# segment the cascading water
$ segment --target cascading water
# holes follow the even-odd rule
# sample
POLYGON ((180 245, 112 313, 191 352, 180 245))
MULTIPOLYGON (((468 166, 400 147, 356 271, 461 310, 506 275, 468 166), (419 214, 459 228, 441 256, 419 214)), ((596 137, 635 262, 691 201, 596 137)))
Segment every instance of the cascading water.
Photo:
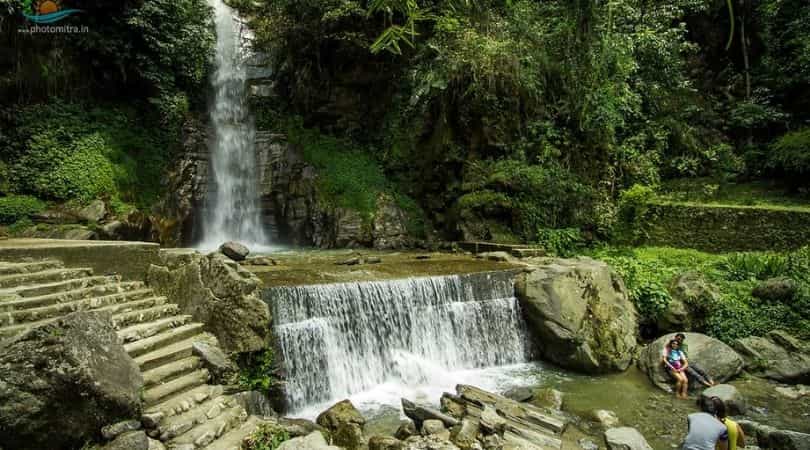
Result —
POLYGON ((437 394, 461 381, 469 381, 471 371, 526 362, 528 342, 518 302, 514 297, 513 272, 490 272, 467 275, 417 278, 389 281, 344 283, 273 288, 265 291, 265 300, 272 305, 276 334, 287 372, 287 395, 292 408, 297 411, 333 400, 349 397, 358 403, 397 404, 400 396, 437 394))
POLYGON ((247 244, 252 247, 262 247, 268 244, 262 225, 258 192, 255 146, 255 128, 247 106, 246 89, 246 73, 240 35, 243 29, 234 12, 220 0, 209 0, 214 9, 217 37, 215 60, 215 70, 210 79, 213 95, 209 108, 209 115, 214 135, 210 142, 210 168, 212 172, 213 190, 209 190, 201 247, 206 249, 215 248, 225 241, 234 240, 247 244))

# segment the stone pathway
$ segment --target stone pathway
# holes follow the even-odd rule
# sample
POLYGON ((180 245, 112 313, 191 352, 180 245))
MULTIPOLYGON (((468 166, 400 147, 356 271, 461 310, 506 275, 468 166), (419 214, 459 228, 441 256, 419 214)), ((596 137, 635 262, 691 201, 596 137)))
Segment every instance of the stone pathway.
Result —
POLYGON ((201 341, 217 346, 216 338, 203 331, 203 324, 192 322, 191 316, 180 314, 178 306, 162 296, 158 296, 142 282, 122 281, 118 275, 97 276, 89 268, 65 268, 60 261, 50 260, 16 263, 0 262, 0 340, 11 337, 32 327, 54 321, 60 317, 76 311, 100 310, 110 312, 121 342, 128 353, 140 367, 144 381, 144 410, 142 421, 149 435, 165 444, 169 449, 190 450, 199 448, 221 450, 239 449, 243 439, 254 431, 261 420, 249 415, 236 399, 223 393, 223 386, 209 384, 210 375, 194 352, 193 343, 201 341))

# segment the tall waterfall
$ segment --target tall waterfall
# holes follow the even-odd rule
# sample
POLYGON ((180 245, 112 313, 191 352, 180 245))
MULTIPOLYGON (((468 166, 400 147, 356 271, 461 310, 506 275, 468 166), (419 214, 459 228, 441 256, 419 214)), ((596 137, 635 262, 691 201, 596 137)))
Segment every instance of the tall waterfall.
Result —
POLYGON ((202 248, 214 248, 225 241, 234 240, 254 246, 262 246, 268 243, 261 221, 254 142, 255 134, 254 124, 248 110, 246 92, 246 73, 241 35, 244 28, 233 11, 220 0, 210 0, 215 12, 217 38, 215 61, 215 70, 210 79, 213 95, 209 107, 209 116, 214 135, 209 144, 211 179, 214 189, 209 189, 206 214, 203 225, 202 248))
POLYGON ((427 386, 434 384, 454 386, 460 379, 447 379, 450 372, 525 362, 527 357, 526 331, 514 293, 513 274, 508 272, 489 272, 469 275, 416 278, 389 281, 344 283, 273 288, 265 291, 265 298, 272 306, 276 333, 287 373, 287 396, 293 409, 355 395, 385 384, 394 384, 398 389, 395 395, 403 395, 402 387, 427 386))

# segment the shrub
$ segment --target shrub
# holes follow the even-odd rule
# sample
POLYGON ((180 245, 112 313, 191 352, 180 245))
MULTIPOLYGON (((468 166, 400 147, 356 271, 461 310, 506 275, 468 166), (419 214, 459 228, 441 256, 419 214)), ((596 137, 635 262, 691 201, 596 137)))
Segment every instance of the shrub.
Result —
POLYGON ((750 280, 762 280, 786 274, 788 270, 788 259, 785 255, 773 253, 761 253, 743 252, 728 255, 720 264, 721 269, 726 272, 726 275, 729 280, 739 281, 750 280))
POLYGON ((547 252, 553 256, 568 257, 573 256, 583 244, 583 239, 579 229, 575 228, 554 229, 542 228, 537 231, 537 242, 542 245, 547 252))
POLYGON ((290 435, 287 431, 275 424, 264 422, 242 443, 242 450, 275 450, 284 442, 290 439, 290 435))
POLYGON ((45 203, 31 196, 19 195, 4 197, 0 197, 0 224, 12 224, 21 220, 28 219, 34 214, 38 213, 45 209, 45 203))
POLYGON ((262 351, 243 355, 240 362, 241 371, 238 380, 240 385, 247 390, 255 390, 269 394, 275 383, 275 379, 273 375, 274 353, 269 347, 262 351))
POLYGON ((772 168, 783 172, 788 175, 794 187, 804 186, 808 186, 807 177, 810 173, 810 127, 806 127, 800 130, 788 133, 783 136, 771 145, 771 152, 769 156, 768 165, 772 168))

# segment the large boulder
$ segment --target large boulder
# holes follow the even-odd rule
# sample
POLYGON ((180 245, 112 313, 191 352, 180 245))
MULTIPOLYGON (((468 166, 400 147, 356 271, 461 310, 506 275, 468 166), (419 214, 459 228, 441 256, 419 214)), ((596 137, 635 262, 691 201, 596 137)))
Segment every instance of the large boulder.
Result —
POLYGON ((76 312, 51 323, 34 328, 4 343, 0 348, 0 447, 12 449, 77 448, 87 441, 98 437, 103 426, 139 417, 141 405, 140 395, 143 381, 139 368, 120 344, 109 313, 97 312, 76 312))
POLYGON ((315 431, 305 436, 299 437, 284 442, 279 446, 277 450, 341 450, 340 447, 329 445, 321 433, 317 431, 315 431))
MULTIPOLYGON (((724 382, 734 377, 740 373, 743 367, 743 360, 733 349, 721 341, 699 333, 684 333, 686 337, 685 341, 688 345, 688 361, 697 364, 703 369, 717 382, 724 382)), ((667 343, 674 338, 674 334, 669 334, 660 337, 643 349, 638 360, 639 366, 656 386, 667 391, 671 390, 673 379, 665 370, 661 362, 662 351, 667 343)), ((696 387, 694 383, 690 383, 690 388, 696 387)))
POLYGON ((316 423, 330 432, 332 439, 332 443, 350 450, 361 449, 366 445, 365 439, 363 435, 363 429, 365 425, 365 419, 349 400, 344 400, 334 405, 322 413, 317 418, 316 423))
POLYGON ((793 299, 799 290, 799 285, 793 279, 786 277, 776 277, 762 281, 753 288, 752 293, 753 296, 763 300, 770 301, 787 302, 793 299))
POLYGON ((711 305, 719 299, 719 294, 717 288, 706 280, 702 274, 690 271, 678 275, 674 277, 669 287, 671 298, 666 310, 657 317, 656 324, 660 332, 672 332, 693 329, 701 325, 711 305))
POLYGON ((170 251, 161 251, 163 266, 151 265, 147 274, 147 282, 157 293, 167 296, 177 303, 183 313, 191 315, 195 320, 204 324, 205 330, 216 336, 222 349, 228 353, 254 352, 265 349, 269 336, 270 312, 268 306, 260 298, 260 287, 262 283, 255 275, 220 253, 202 255, 196 252, 170 251))
POLYGON ((726 384, 719 384, 703 390, 699 398, 699 402, 705 410, 711 402, 711 398, 716 397, 723 401, 726 407, 727 415, 734 416, 744 415, 747 410, 747 404, 745 399, 736 387, 726 384))
POLYGON ((246 246, 242 244, 237 242, 230 241, 224 243, 219 247, 219 251, 229 258, 237 262, 245 260, 250 252, 250 251, 246 246))
POLYGON ((754 336, 738 339, 733 344, 734 348, 744 357, 747 370, 760 376, 784 383, 810 383, 810 349, 804 344, 784 331, 774 330, 769 333, 767 337, 760 337, 754 336))
POLYGON ((588 258, 555 259, 542 266, 530 266, 529 270, 518 276, 516 286, 517 293, 543 356, 564 367, 590 373, 600 373, 625 370, 631 363, 636 345, 636 336, 638 328, 636 309, 629 299, 622 279, 605 263, 588 258))
POLYGON ((809 434, 786 430, 779 430, 769 434, 769 441, 771 448, 783 450, 810 450, 810 434, 809 434))
POLYGON ((652 450, 652 448, 640 432, 634 428, 628 427, 621 427, 617 428, 610 428, 605 433, 605 440, 608 450, 652 450))

